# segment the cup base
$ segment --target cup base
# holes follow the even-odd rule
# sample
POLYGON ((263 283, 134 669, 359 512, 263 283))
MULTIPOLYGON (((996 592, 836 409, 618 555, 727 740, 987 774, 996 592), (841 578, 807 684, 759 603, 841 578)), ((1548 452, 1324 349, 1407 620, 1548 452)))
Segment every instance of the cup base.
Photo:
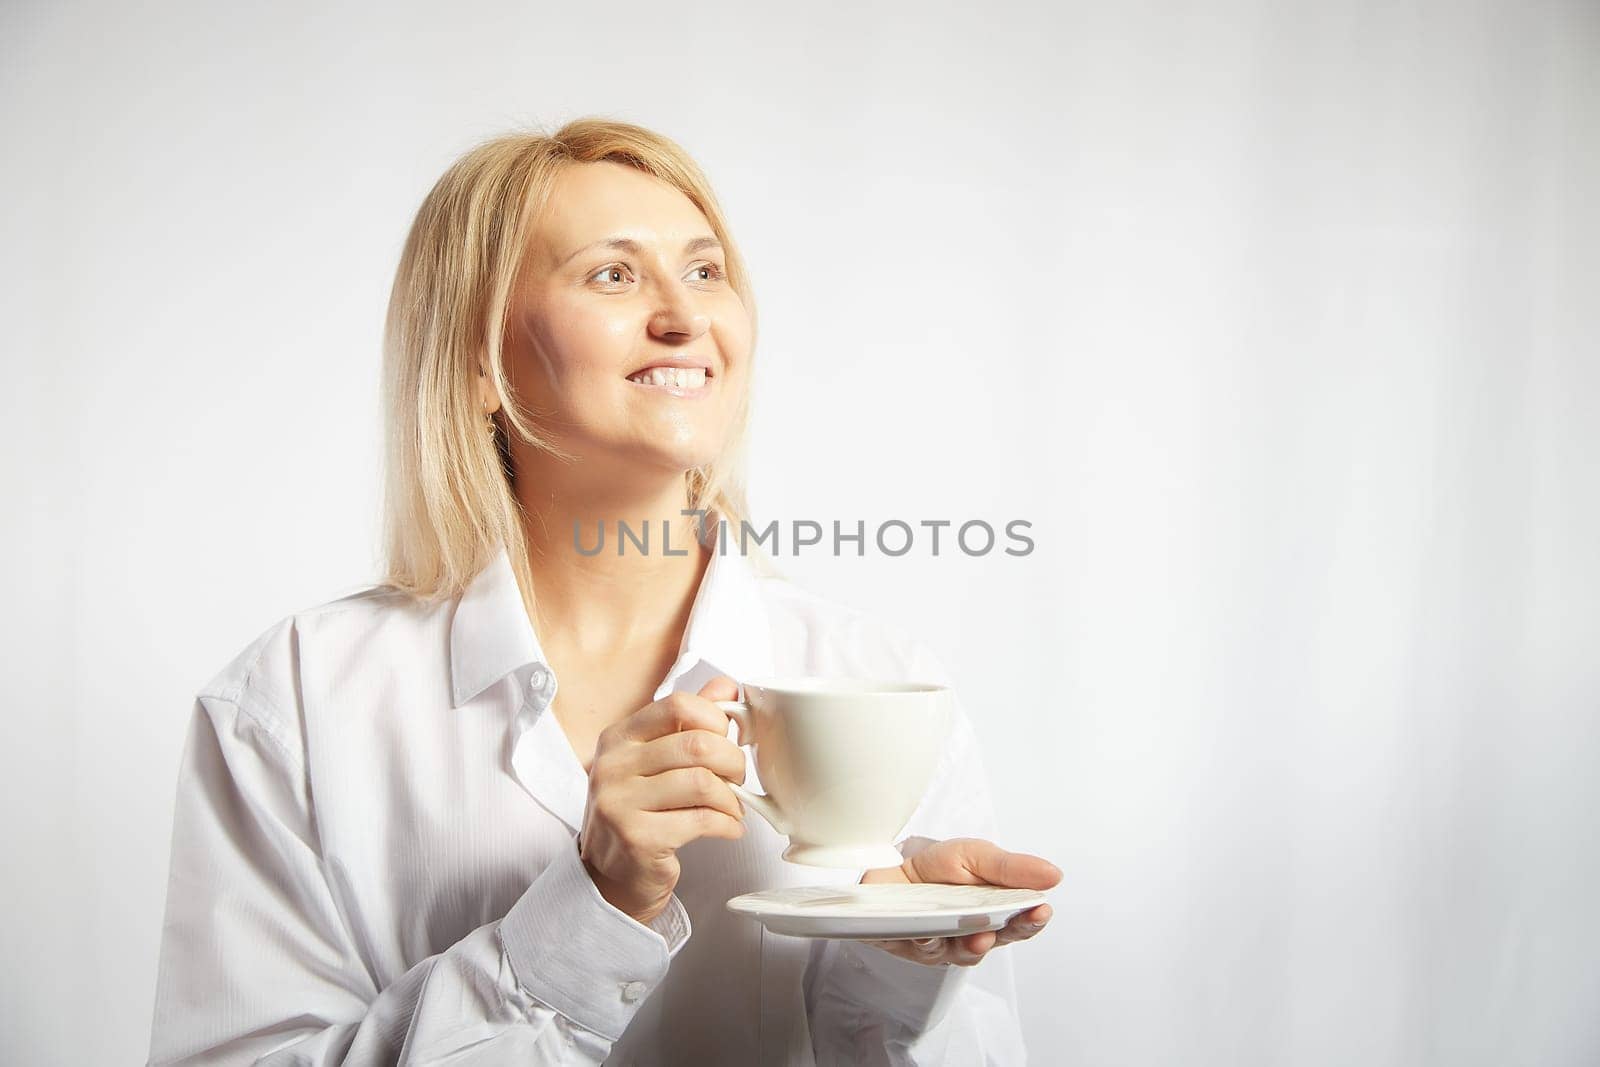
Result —
POLYGON ((904 856, 892 844, 835 846, 792 843, 783 851, 782 858, 790 863, 829 868, 875 868, 898 867, 904 862, 904 856))

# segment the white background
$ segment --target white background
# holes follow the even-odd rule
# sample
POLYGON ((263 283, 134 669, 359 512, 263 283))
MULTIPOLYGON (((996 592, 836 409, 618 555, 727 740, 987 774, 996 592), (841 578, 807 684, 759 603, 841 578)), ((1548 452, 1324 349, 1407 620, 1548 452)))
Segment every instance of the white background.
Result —
POLYGON ((1046 934, 1013 950, 1033 1059, 1068 1064, 1582 1064, 1600 1059, 1599 543, 1600 261, 1600 12, 1594 4, 841 5, 836 12, 750 4, 162 6, 12 2, 0 9, 5 604, 0 1029, 8 1062, 138 1063, 147 1049, 177 760, 195 689, 276 618, 366 584, 375 569, 380 318, 404 230, 426 189, 457 153, 503 128, 601 113, 649 125, 684 143, 710 173, 753 267, 762 318, 752 499, 762 518, 1032 521, 1033 555, 792 558, 797 580, 905 623, 944 654, 980 730, 1009 847, 1046 854, 1066 871, 1046 934))

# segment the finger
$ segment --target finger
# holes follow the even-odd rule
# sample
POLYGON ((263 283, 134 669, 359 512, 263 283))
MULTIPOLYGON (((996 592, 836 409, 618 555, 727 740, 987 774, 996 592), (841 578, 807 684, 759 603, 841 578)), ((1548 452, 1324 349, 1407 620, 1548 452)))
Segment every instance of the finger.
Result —
POLYGON ((739 687, 735 680, 725 675, 719 675, 706 683, 699 691, 698 695, 710 701, 730 701, 737 700, 739 687))
POLYGON ((997 944, 997 931, 984 931, 950 940, 949 951, 959 965, 970 966, 980 962, 986 953, 997 944))
POLYGON ((924 881, 937 881, 961 878, 960 884, 985 884, 1012 888, 1049 889, 1061 880, 1062 872, 1047 860, 1031 854, 1008 852, 992 842, 975 838, 959 838, 942 842, 943 848, 936 846, 913 855, 911 862, 915 867, 922 858, 919 874, 927 864, 937 862, 941 870, 926 870, 924 881))
POLYGON ((724 735, 708 730, 692 729, 666 735, 636 746, 629 765, 631 772, 641 777, 650 777, 674 768, 687 767, 706 767, 722 778, 742 784, 746 773, 745 752, 724 735))
POLYGON ((705 807, 713 808, 736 820, 743 820, 743 806, 726 782, 706 767, 685 767, 671 769, 647 778, 639 779, 641 792, 637 807, 644 811, 664 811, 705 807))
POLYGON ((911 939, 905 943, 909 945, 912 956, 916 961, 930 965, 950 964, 960 966, 971 966, 981 961, 992 941, 987 941, 971 944, 972 938, 985 935, 973 935, 969 937, 937 937, 922 939, 911 939))
POLYGON ((1039 907, 1022 912, 1012 917, 998 933, 997 944, 1005 944, 1028 939, 1041 931, 1048 922, 1052 913, 1048 905, 1040 905, 1039 907))
POLYGON ((728 715, 703 696, 680 691, 672 693, 636 712, 622 723, 619 730, 620 738, 635 742, 644 742, 682 730, 706 730, 725 736, 728 729, 728 715))
POLYGON ((932 937, 920 939, 900 939, 866 942, 895 956, 930 966, 945 964, 968 966, 974 965, 982 959, 983 952, 973 952, 959 945, 961 939, 932 937))
POLYGON ((1048 904, 1043 904, 1033 908, 1022 911, 1010 917, 1002 930, 1036 930, 1043 927, 1049 920, 1053 913, 1048 904))
POLYGON ((667 848, 675 850, 691 841, 704 837, 739 839, 746 831, 746 823, 710 806, 659 811, 648 811, 640 813, 655 838, 667 848))
POLYGON ((864 944, 874 947, 897 957, 915 962, 934 964, 941 962, 943 948, 940 937, 921 939, 898 939, 865 941, 864 944))

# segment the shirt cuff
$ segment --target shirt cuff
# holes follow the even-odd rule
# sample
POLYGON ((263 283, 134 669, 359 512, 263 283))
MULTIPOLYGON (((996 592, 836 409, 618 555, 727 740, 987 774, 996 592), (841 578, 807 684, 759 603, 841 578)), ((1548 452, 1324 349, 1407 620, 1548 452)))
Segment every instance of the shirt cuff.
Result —
POLYGON ((948 963, 929 965, 901 958, 875 946, 851 941, 831 941, 827 948, 832 957, 828 962, 824 980, 845 1000, 887 1017, 916 1034, 930 1031, 943 1020, 965 986, 970 968, 948 963))
POLYGON ((693 932, 688 914, 674 893, 666 908, 648 924, 642 924, 606 901, 582 865, 575 839, 542 871, 498 925, 500 939, 518 983, 532 997, 615 1043, 643 1002, 666 975, 670 962, 693 932))

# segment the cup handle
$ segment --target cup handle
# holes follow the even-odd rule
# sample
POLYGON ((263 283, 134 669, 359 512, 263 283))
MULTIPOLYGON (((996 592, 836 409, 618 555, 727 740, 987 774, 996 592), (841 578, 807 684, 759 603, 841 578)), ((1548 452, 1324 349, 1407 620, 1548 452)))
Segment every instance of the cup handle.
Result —
MULTIPOLYGON (((780 834, 787 836, 790 832, 790 824, 773 799, 768 796, 755 793, 736 783, 728 782, 729 786, 744 804, 758 813, 780 834)), ((748 703, 736 701, 718 701, 715 705, 733 719, 736 725, 737 743, 742 747, 753 742, 754 728, 748 703)))

